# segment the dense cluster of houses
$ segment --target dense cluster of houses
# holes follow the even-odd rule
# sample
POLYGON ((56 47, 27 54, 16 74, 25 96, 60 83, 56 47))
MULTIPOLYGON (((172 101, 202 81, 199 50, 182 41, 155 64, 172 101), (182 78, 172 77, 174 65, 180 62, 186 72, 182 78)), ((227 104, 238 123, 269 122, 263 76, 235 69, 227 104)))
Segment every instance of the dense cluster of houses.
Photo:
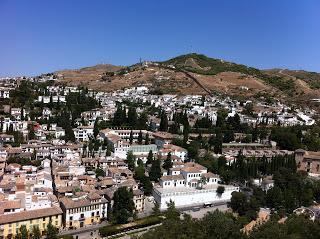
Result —
MULTIPOLYGON (((230 200, 232 192, 240 189, 236 186, 223 184, 223 192, 218 189, 220 181, 219 175, 211 174, 205 167, 189 161, 187 150, 174 144, 172 140, 179 136, 166 132, 159 131, 160 118, 148 115, 148 123, 150 130, 133 130, 125 128, 109 128, 100 130, 97 139, 111 146, 112 153, 108 156, 107 149, 100 146, 92 156, 86 153, 87 144, 94 136, 94 124, 97 119, 108 121, 112 119, 116 109, 116 103, 125 101, 145 103, 165 110, 170 121, 181 106, 187 106, 186 112, 191 127, 199 118, 207 117, 214 123, 217 119, 217 110, 222 107, 229 111, 229 117, 238 113, 242 122, 254 125, 258 123, 288 125, 306 124, 313 125, 312 111, 292 110, 279 103, 272 105, 260 105, 256 114, 249 116, 243 114, 244 107, 251 102, 241 103, 228 98, 222 99, 210 96, 204 97, 196 95, 179 96, 175 95, 150 95, 147 87, 142 86, 109 93, 88 91, 88 95, 95 98, 102 107, 81 113, 81 118, 75 120, 77 127, 73 128, 76 143, 65 142, 63 138, 66 134, 65 129, 54 124, 42 124, 37 122, 54 116, 49 107, 44 107, 41 114, 32 122, 28 110, 3 104, 1 109, 5 114, 0 119, 0 238, 14 238, 23 224, 29 229, 37 225, 43 235, 49 222, 58 228, 73 229, 96 224, 108 219, 113 203, 113 196, 118 187, 126 187, 132 190, 135 209, 137 213, 145 211, 145 196, 126 162, 127 152, 132 152, 136 159, 140 159, 145 163, 150 152, 163 161, 170 154, 174 165, 160 179, 159 183, 154 184, 153 197, 163 211, 169 201, 174 201, 177 207, 200 205, 230 200), (10 132, 20 132, 25 142, 19 146, 14 146, 16 139, 10 132), (27 139, 32 125, 35 136, 33 140, 27 139), (145 139, 148 134, 149 142, 138 142, 140 133, 145 139), (96 175, 97 168, 103 170, 104 175, 96 175)), ((280 154, 292 154, 293 152, 277 150, 272 143, 255 142, 247 143, 232 142, 224 145, 223 155, 233 161, 241 148, 246 156, 259 158, 263 156, 270 157, 280 154)), ((68 93, 78 91, 77 87, 55 85, 47 86, 46 93, 35 100, 44 104, 57 103, 65 104, 68 93)), ((313 173, 319 171, 318 159, 318 154, 297 151, 296 155, 301 167, 313 173)), ((10 91, 16 87, 22 79, 1 79, 0 99, 10 99, 10 91)), ((54 80, 51 74, 37 79, 27 79, 39 82, 54 80)), ((138 107, 137 112, 140 113, 143 109, 138 107)))

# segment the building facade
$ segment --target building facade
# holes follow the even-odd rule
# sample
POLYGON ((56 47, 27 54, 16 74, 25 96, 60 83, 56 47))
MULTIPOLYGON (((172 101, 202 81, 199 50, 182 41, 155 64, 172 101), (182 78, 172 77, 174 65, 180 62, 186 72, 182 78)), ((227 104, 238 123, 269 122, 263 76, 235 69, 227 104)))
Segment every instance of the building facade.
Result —
POLYGON ((13 238, 17 235, 21 226, 25 225, 28 231, 31 232, 34 226, 38 228, 43 236, 45 232, 50 221, 54 227, 60 228, 62 224, 62 210, 58 207, 53 206, 53 207, 28 211, 23 211, 21 212, 2 215, 0 217, 0 238, 6 239, 13 238))

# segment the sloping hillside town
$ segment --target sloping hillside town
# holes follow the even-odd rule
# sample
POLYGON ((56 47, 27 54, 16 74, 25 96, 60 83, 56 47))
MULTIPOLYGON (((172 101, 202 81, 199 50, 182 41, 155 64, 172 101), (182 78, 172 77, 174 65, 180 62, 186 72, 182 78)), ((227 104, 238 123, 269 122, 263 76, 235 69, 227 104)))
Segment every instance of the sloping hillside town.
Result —
POLYGON ((237 101, 229 97, 202 95, 176 95, 172 94, 154 95, 146 85, 110 92, 94 91, 82 86, 68 86, 57 82, 54 75, 50 74, 34 78, 2 78, 0 92, 1 103, 0 120, 0 238, 16 238, 23 226, 32 231, 36 225, 41 236, 46 234, 50 226, 58 227, 59 233, 107 224, 113 222, 123 223, 153 214, 154 210, 165 211, 174 205, 179 210, 228 205, 235 194, 253 185, 266 193, 274 187, 273 173, 283 167, 304 171, 316 179, 320 175, 318 151, 320 144, 312 135, 320 133, 316 126, 316 112, 307 108, 296 108, 280 102, 268 103, 262 99, 255 101, 237 101))

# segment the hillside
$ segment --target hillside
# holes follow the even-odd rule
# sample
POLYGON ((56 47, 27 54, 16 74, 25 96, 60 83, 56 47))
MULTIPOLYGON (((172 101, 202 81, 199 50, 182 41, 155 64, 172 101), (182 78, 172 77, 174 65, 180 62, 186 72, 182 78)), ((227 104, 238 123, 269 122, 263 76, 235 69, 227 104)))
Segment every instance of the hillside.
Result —
POLYGON ((140 64, 124 67, 109 65, 100 65, 84 68, 77 70, 68 70, 55 72, 59 80, 68 84, 75 85, 83 84, 94 89, 106 91, 111 91, 139 85, 149 85, 152 90, 157 93, 198 94, 215 93, 226 94, 243 99, 262 97, 284 99, 288 101, 303 102, 311 98, 320 97, 320 74, 313 72, 284 70, 280 69, 265 70, 261 70, 243 65, 212 58, 200 54, 192 53, 193 54, 182 55, 163 62, 140 64))

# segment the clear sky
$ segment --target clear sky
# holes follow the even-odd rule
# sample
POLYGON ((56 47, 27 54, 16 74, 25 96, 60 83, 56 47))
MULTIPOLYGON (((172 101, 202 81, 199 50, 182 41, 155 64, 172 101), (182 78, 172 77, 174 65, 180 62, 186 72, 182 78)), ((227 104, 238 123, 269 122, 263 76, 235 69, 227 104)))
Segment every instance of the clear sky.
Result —
POLYGON ((0 76, 33 75, 69 68, 75 68, 103 63, 126 65, 138 62, 140 57, 146 60, 164 60, 182 54, 193 52, 202 53, 215 58, 219 58, 260 68, 270 68, 277 67, 295 69, 303 69, 320 72, 320 0, 312 0, 182 0, 54 0, 50 1, 38 0, 0 0, 0 76))

